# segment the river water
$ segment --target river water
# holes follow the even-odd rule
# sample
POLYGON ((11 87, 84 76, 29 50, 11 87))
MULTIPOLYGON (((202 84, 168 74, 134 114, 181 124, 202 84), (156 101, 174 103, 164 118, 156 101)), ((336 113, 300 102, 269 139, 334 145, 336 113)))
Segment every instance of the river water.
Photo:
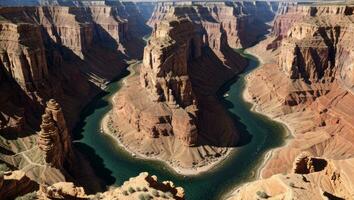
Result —
POLYGON ((165 180, 171 180, 178 186, 182 186, 185 190, 187 200, 209 200, 219 199, 236 187, 241 184, 255 179, 257 175, 257 170, 263 162, 266 152, 271 149, 281 146, 284 142, 286 138, 286 130, 283 125, 251 110, 252 104, 244 101, 242 94, 245 88, 245 82, 244 77, 259 65, 259 61, 253 56, 244 52, 243 50, 238 50, 242 55, 250 61, 248 67, 243 73, 231 80, 225 86, 222 91, 227 93, 226 97, 220 96, 221 100, 235 120, 236 125, 243 134, 242 137, 241 146, 219 165, 215 169, 197 176, 184 177, 175 173, 162 163, 158 161, 150 161, 138 159, 133 157, 118 146, 113 138, 107 135, 100 133, 100 123, 105 114, 111 110, 112 106, 109 100, 121 87, 123 78, 126 73, 119 78, 108 85, 105 92, 97 96, 83 111, 81 116, 81 120, 75 130, 75 135, 82 135, 79 139, 75 140, 74 145, 84 154, 90 154, 88 156, 96 174, 106 181, 106 185, 120 185, 131 177, 137 176, 141 172, 146 171, 157 176, 160 181, 165 180))

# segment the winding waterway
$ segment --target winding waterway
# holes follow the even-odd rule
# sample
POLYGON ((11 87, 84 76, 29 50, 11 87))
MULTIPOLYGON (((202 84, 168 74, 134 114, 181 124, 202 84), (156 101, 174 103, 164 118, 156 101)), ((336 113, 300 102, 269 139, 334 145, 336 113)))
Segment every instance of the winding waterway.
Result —
POLYGON ((229 81, 223 89, 228 93, 228 97, 220 97, 232 116, 234 117, 236 125, 242 130, 246 132, 248 136, 244 143, 224 161, 214 169, 210 171, 197 176, 185 177, 172 172, 169 168, 159 161, 142 160, 133 157, 118 146, 113 138, 105 134, 100 133, 100 123, 105 114, 112 109, 110 99, 121 87, 123 78, 109 84, 105 92, 98 96, 86 107, 82 113, 82 118, 74 135, 81 135, 81 138, 75 141, 75 146, 84 154, 88 154, 88 148, 93 155, 88 155, 97 175, 103 178, 109 184, 120 185, 131 177, 137 176, 141 172, 146 171, 157 176, 159 180, 172 180, 176 185, 184 187, 187 200, 198 200, 219 199, 234 188, 242 183, 254 180, 256 178, 258 169, 263 162, 266 152, 283 144, 286 136, 286 131, 283 125, 251 110, 253 105, 243 100, 243 92, 245 88, 245 81, 244 77, 259 65, 259 61, 253 56, 241 50, 238 51, 251 62, 245 71, 233 80, 229 81))

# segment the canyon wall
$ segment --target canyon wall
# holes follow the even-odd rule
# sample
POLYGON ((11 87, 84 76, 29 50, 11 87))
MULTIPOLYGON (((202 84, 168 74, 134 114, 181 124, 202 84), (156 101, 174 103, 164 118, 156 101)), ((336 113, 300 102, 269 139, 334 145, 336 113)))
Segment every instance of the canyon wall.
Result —
MULTIPOLYGON (((126 60, 137 59, 142 57, 144 42, 141 38, 151 30, 144 24, 150 9, 140 8, 136 3, 124 3, 116 2, 116 4, 99 6, 78 6, 4 7, 0 7, 0 127, 1 163, 5 163, 13 169, 18 169, 22 171, 33 181, 43 184, 51 184, 62 181, 74 180, 81 183, 77 176, 82 175, 72 172, 82 167, 88 170, 88 162, 71 146, 71 131, 79 118, 80 112, 90 99, 102 91, 108 82, 120 74, 127 65, 126 60)), ((99 185, 100 181, 94 180, 93 185, 99 185)))
MULTIPOLYGON (((353 195, 352 184, 352 172, 344 170, 353 165, 353 159, 354 154, 353 143, 354 134, 353 119, 354 110, 351 105, 354 100, 352 84, 352 65, 353 6, 347 5, 315 5, 290 4, 281 6, 279 14, 275 19, 272 36, 254 48, 249 50, 259 55, 264 62, 262 67, 258 69, 248 77, 247 97, 256 104, 256 110, 265 113, 274 118, 282 121, 287 125, 293 136, 286 145, 272 152, 272 156, 261 171, 261 176, 265 178, 241 188, 238 192, 241 199, 246 194, 255 195, 257 189, 273 197, 291 197, 301 199, 321 199, 325 197, 351 199, 353 195), (327 164, 327 168, 320 172, 311 169, 311 159, 306 159, 307 165, 301 156, 305 154, 323 159, 327 164), (290 185, 285 188, 281 189, 280 182, 290 185), (308 174, 303 171, 311 172, 307 175, 300 176, 295 174, 308 174), (299 188, 303 189, 301 193, 296 192, 299 188), (270 187, 271 183, 278 187, 270 187), (251 194, 249 190, 255 190, 251 194), (273 59, 263 59, 266 57, 273 59)), ((260 191, 261 196, 265 195, 260 191)))
POLYGON ((274 2, 266 2, 256 1, 252 2, 243 1, 239 2, 193 2, 189 5, 185 2, 179 2, 169 3, 171 2, 158 3, 153 14, 148 23, 152 26, 164 18, 168 13, 170 9, 175 9, 175 12, 180 15, 184 15, 191 19, 195 23, 200 24, 199 31, 204 33, 203 39, 208 41, 212 49, 219 50, 225 45, 218 45, 219 42, 225 42, 232 48, 245 48, 250 46, 257 42, 258 38, 267 32, 268 27, 265 23, 272 20, 278 8, 278 3, 274 2))

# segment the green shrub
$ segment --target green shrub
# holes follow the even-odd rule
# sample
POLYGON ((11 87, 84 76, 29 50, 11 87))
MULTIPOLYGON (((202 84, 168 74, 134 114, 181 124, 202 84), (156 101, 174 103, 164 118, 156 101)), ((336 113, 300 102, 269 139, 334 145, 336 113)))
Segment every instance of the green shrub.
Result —
POLYGON ((159 192, 155 189, 152 190, 152 195, 156 197, 160 196, 159 195, 159 192))
POLYGON ((149 190, 145 187, 144 186, 142 190, 145 192, 147 192, 149 190))
POLYGON ((149 200, 153 198, 152 196, 148 194, 144 194, 144 196, 145 200, 149 200))
POLYGON ((173 197, 173 194, 170 192, 166 192, 166 195, 169 197, 173 197))
POLYGON ((128 189, 129 193, 134 193, 135 192, 134 188, 130 187, 128 189))
POLYGON ((136 188, 137 191, 141 191, 141 188, 139 187, 136 188))
POLYGON ((128 193, 125 189, 123 192, 123 195, 128 196, 128 193))
POLYGON ((289 185, 291 187, 295 187, 295 184, 292 182, 290 182, 289 185))
POLYGON ((138 196, 139 200, 145 200, 145 198, 144 194, 141 194, 138 196))
POLYGON ((0 166, 0 171, 5 172, 5 171, 9 171, 10 170, 8 166, 4 163, 1 163, 0 166))
POLYGON ((265 192, 261 191, 257 191, 256 195, 257 194, 260 198, 265 198, 265 199, 269 198, 269 195, 265 192))
POLYGON ((20 197, 18 197, 14 200, 35 200, 37 199, 37 195, 35 190, 34 192, 28 193, 20 197))
POLYGON ((167 199, 168 198, 166 194, 162 193, 160 196, 165 199, 167 199))

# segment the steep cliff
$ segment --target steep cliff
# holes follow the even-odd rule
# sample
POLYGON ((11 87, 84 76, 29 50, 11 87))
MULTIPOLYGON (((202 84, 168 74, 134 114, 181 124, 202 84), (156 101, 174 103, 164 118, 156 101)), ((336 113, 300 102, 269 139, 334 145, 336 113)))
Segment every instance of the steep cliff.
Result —
POLYGON ((158 3, 153 14, 148 23, 152 26, 167 16, 171 9, 175 9, 175 12, 179 15, 184 15, 191 19, 195 23, 200 24, 199 31, 204 32, 205 36, 204 40, 209 40, 211 49, 222 50, 218 48, 224 48, 224 45, 217 45, 212 43, 226 42, 231 48, 246 48, 257 42, 258 38, 267 32, 268 27, 265 23, 272 20, 278 8, 278 3, 274 2, 266 2, 256 1, 252 2, 242 1, 240 2, 194 2, 190 3, 186 2, 168 2, 158 3), (223 34, 223 38, 219 36, 223 34))
MULTIPOLYGON (((311 178, 298 184, 299 176, 291 174, 294 166, 293 161, 300 157, 303 151, 315 157, 321 157, 325 159, 333 159, 337 169, 353 165, 354 148, 353 150, 354 127, 352 123, 354 111, 350 105, 354 100, 351 82, 352 47, 353 7, 346 5, 286 5, 274 21, 273 36, 250 50, 259 55, 264 62, 262 67, 258 69, 248 77, 248 85, 246 97, 257 105, 255 109, 283 122, 287 125, 293 136, 285 146, 273 151, 271 157, 262 170, 261 175, 265 179, 251 184, 240 191, 243 195, 250 188, 257 189, 267 188, 266 192, 272 196, 280 195, 282 197, 310 198, 319 199, 325 196, 327 197, 352 198, 353 194, 350 188, 352 184, 352 178, 344 178, 349 181, 342 185, 337 183, 338 177, 328 172, 323 173, 312 173, 311 178), (282 175, 273 175, 278 173, 288 173, 286 180, 294 183, 280 192, 280 187, 270 188, 266 185, 271 183, 278 184, 279 179, 284 182, 282 175), (297 193, 297 188, 305 188, 303 193, 297 193), (269 56, 275 59, 262 59, 269 56), (271 47, 267 52, 265 46, 271 47), (278 45, 273 45, 275 40, 278 45), (311 187, 315 185, 319 187, 311 187)), ((350 177, 350 173, 339 170, 340 176, 350 177)), ((301 167, 303 169, 294 171, 311 171, 311 168, 301 167)), ((299 165, 303 165, 304 159, 299 165)))
MULTIPOLYGON (((172 110, 172 118, 169 123, 175 124, 172 127, 173 130, 159 129, 158 126, 147 132, 154 132, 151 134, 162 135, 164 131, 168 134, 173 132, 175 135, 184 141, 186 145, 195 145, 197 140, 195 123, 196 113, 196 98, 193 92, 191 83, 188 72, 188 61, 195 59, 201 56, 201 38, 197 35, 192 23, 187 20, 179 21, 165 21, 159 24, 145 49, 144 54, 143 66, 140 72, 141 82, 142 87, 146 88, 156 102, 165 102, 172 108, 177 108, 172 110), (179 124, 183 127, 177 128, 179 124)), ((140 128, 144 129, 141 125, 140 128)))

